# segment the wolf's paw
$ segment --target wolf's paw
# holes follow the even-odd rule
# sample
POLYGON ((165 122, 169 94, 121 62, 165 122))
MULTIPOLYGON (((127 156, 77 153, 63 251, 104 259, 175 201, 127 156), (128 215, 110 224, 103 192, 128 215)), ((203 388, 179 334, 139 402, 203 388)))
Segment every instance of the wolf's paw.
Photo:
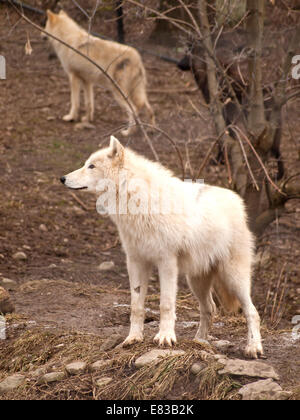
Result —
POLYGON ((143 341, 143 335, 141 334, 137 334, 133 335, 129 335, 124 341, 121 345, 123 347, 128 347, 133 345, 137 343, 139 343, 143 341))
POLYGON ((76 117, 70 114, 68 114, 64 116, 63 117, 62 119, 67 122, 76 121, 77 119, 76 117))
POLYGON ((253 359, 264 358, 264 352, 261 344, 259 343, 260 344, 255 344, 247 345, 245 349, 244 353, 247 358, 253 359))
POLYGON ((175 332, 170 332, 162 333, 164 332, 160 332, 155 336, 154 341, 154 342, 160 346, 167 346, 171 347, 177 342, 175 332))
POLYGON ((91 123, 93 121, 93 117, 92 117, 89 115, 85 115, 81 117, 81 122, 86 123, 91 123))

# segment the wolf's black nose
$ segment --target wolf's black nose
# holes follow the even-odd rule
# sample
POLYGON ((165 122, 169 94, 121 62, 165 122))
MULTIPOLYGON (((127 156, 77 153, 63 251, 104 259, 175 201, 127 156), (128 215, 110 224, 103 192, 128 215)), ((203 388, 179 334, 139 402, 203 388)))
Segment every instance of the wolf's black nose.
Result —
POLYGON ((64 176, 60 178, 60 181, 64 184, 65 184, 66 180, 65 176, 64 176))

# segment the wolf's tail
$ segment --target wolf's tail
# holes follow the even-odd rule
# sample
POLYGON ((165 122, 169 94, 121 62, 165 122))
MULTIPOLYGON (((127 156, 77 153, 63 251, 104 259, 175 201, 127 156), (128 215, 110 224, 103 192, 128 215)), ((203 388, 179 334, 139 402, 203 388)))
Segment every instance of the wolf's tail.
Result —
POLYGON ((214 292, 217 298, 217 300, 221 307, 227 312, 234 313, 238 313, 241 306, 239 301, 235 295, 231 292, 222 276, 216 276, 213 286, 214 292))

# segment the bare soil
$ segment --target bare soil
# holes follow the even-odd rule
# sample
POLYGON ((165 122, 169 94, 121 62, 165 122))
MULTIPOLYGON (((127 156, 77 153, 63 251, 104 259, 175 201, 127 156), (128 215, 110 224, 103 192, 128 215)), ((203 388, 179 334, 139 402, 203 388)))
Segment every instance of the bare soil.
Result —
MULTIPOLYGON (((51 49, 38 33, 5 6, 0 5, 0 54, 7 58, 7 80, 0 82, 1 107, 0 118, 0 276, 14 280, 17 284, 10 292, 18 314, 8 318, 8 340, 0 342, 0 379, 15 371, 28 371, 33 366, 51 362, 59 352, 57 345, 62 344, 67 347, 78 340, 78 348, 85 341, 90 344, 91 354, 97 361, 97 349, 111 334, 119 334, 125 338, 129 328, 130 298, 125 260, 116 229, 110 219, 101 217, 96 211, 94 197, 79 192, 74 195, 60 185, 59 177, 81 166, 87 157, 102 145, 106 145, 110 134, 117 134, 126 117, 113 100, 109 92, 98 86, 96 94, 96 117, 94 130, 76 130, 74 124, 61 121, 69 106, 69 92, 68 81, 57 59, 50 57, 51 49), (43 337, 35 349, 27 351, 28 360, 16 365, 12 355, 5 353, 25 334, 27 338, 39 334, 43 337), (104 261, 114 261, 115 268, 107 272, 99 272, 98 265, 104 261), (32 56, 26 56, 24 49, 28 33, 33 50, 32 56), (23 261, 15 260, 12 256, 19 251, 25 252, 27 259, 23 261), (6 354, 5 364, 1 357, 1 353, 6 354)), ((300 286, 299 249, 300 211, 297 202, 290 202, 287 215, 272 225, 258 243, 258 251, 265 253, 262 262, 257 265, 253 280, 253 293, 254 301, 263 319, 262 332, 267 359, 279 372, 282 388, 299 393, 300 361, 299 341, 292 341, 292 317, 300 313, 299 290, 300 286)), ((149 98, 156 114, 158 126, 176 140, 185 163, 188 157, 195 170, 200 165, 211 143, 204 139, 213 132, 208 112, 190 74, 181 72, 175 66, 144 53, 143 57, 149 80, 149 98)), ((133 355, 154 347, 152 339, 158 327, 159 287, 157 277, 153 276, 147 302, 146 343, 131 350, 118 350, 105 353, 105 357, 117 357, 123 359, 123 374, 132 374, 128 361, 133 355)), ((195 350, 191 341, 195 333, 198 317, 196 301, 181 278, 178 299, 177 346, 195 350)), ((285 117, 283 150, 286 161, 290 163, 292 173, 300 172, 299 152, 300 151, 299 100, 287 109, 285 117)), ((241 349, 245 343, 246 327, 243 316, 229 317, 218 315, 211 330, 213 336, 231 341, 234 345, 229 354, 233 357, 242 357, 241 349)), ((91 379, 83 376, 84 390, 74 377, 68 381, 63 391, 51 394, 51 388, 45 391, 37 387, 28 388, 22 398, 93 398, 91 379)), ((161 133, 153 132, 151 138, 162 163, 181 175, 180 161, 168 139, 161 133)), ((180 52, 177 47, 150 43, 151 25, 144 31, 138 26, 128 34, 128 41, 135 42, 140 29, 139 44, 150 50, 179 58, 180 52)), ((212 159, 203 174, 206 182, 227 186, 226 170, 212 159)), ((153 159, 152 153, 141 133, 137 132, 128 139, 121 139, 124 144, 153 159)), ((179 385, 162 394, 160 398, 198 398, 196 386, 190 383, 187 394, 179 385)), ((115 37, 109 18, 96 21, 94 31, 115 37)), ((65 354, 66 359, 84 358, 84 354, 77 349, 75 353, 65 354)), ((83 23, 83 17, 72 7, 70 12, 83 23)), ((190 175, 190 168, 186 165, 186 175, 190 175)), ((31 17, 40 22, 36 16, 31 17)))

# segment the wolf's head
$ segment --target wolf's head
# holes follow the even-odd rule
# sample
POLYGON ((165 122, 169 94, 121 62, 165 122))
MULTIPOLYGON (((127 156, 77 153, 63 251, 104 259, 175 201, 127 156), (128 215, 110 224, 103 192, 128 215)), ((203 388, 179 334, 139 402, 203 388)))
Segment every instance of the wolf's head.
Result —
POLYGON ((96 193, 97 191, 97 186, 102 180, 107 179, 114 181, 116 181, 120 172, 123 167, 125 149, 115 137, 111 136, 110 145, 106 148, 100 150, 91 155, 82 168, 68 174, 68 175, 61 177, 61 182, 70 189, 79 190, 85 190, 96 193))
MULTIPOLYGON (((48 9, 46 13, 47 13, 47 19, 45 27, 45 31, 52 35, 59 35, 59 31, 61 27, 62 30, 67 30, 66 26, 67 22, 72 21, 70 17, 67 14, 67 13, 62 10, 57 14, 53 12, 48 9)), ((47 38, 47 35, 43 34, 42 35, 43 38, 47 38)))

